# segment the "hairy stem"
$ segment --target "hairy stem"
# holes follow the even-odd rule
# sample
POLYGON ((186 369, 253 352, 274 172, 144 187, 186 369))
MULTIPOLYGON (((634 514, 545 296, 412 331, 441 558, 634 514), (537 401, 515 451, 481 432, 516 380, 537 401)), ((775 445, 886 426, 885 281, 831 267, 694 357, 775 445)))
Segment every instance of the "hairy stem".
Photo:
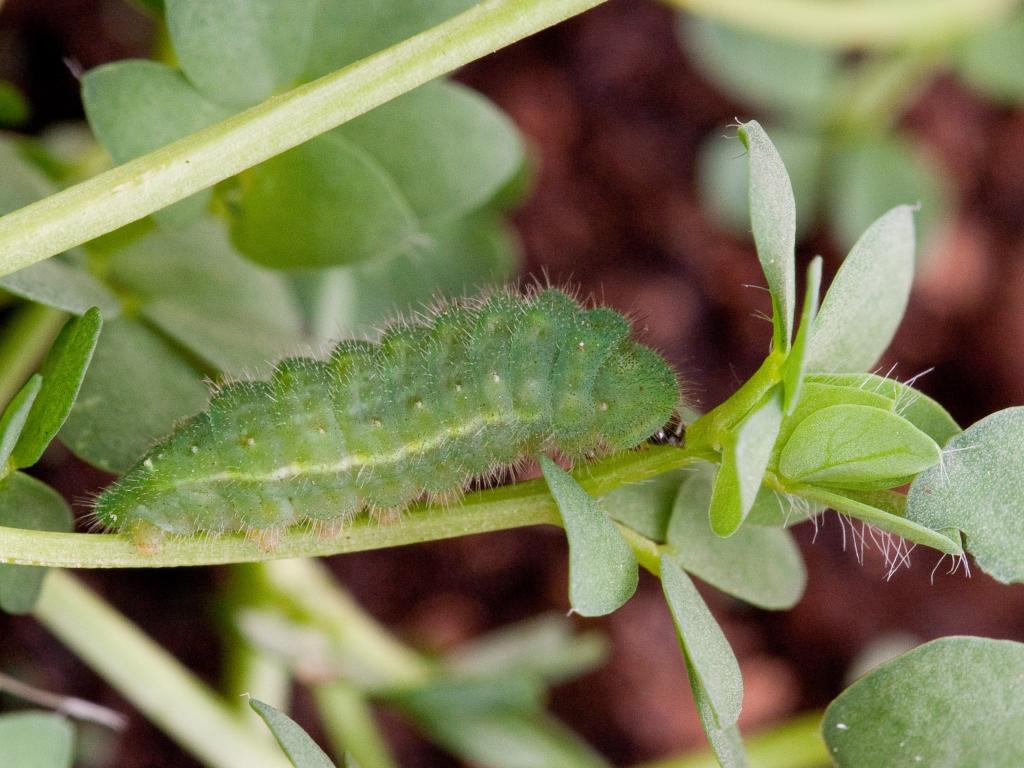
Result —
MULTIPOLYGON (((300 527, 287 531, 273 550, 262 549, 257 543, 238 534, 216 537, 167 538, 156 553, 142 553, 126 536, 56 533, 0 527, 0 563, 76 568, 115 568, 193 566, 328 555, 376 549, 539 524, 561 525, 557 508, 542 481, 532 481, 470 494, 458 506, 415 505, 394 525, 382 525, 364 514, 338 535, 324 538, 300 527)), ((659 446, 621 454, 594 464, 579 467, 574 474, 589 493, 598 497, 620 486, 641 481, 693 462, 699 457, 677 447, 659 446)))
POLYGON ((605 0, 485 0, 469 10, 437 26, 335 72, 266 101, 210 127, 0 218, 0 275, 20 269, 126 225, 302 143, 458 67, 595 6, 605 0))
POLYGON ((214 768, 286 768, 290 764, 278 751, 268 734, 257 734, 218 697, 161 647, 66 572, 49 573, 34 613, 37 619, 149 719, 205 764, 214 768))
POLYGON ((911 47, 959 39, 1000 21, 1017 7, 1019 0, 832 0, 828 2, 816 0, 666 0, 672 5, 692 13, 756 32, 806 43, 839 48, 886 48, 911 47))

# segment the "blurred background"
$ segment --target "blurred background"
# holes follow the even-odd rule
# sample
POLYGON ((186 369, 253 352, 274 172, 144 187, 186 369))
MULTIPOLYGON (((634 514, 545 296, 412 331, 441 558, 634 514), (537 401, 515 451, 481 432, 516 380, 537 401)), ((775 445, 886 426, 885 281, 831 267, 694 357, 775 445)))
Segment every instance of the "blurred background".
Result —
MULTIPOLYGON (((896 54, 829 48, 765 38, 643 0, 616 0, 475 63, 456 76, 503 109, 522 133, 531 163, 511 220, 521 281, 546 275, 639 318, 643 338, 676 364, 695 407, 706 409, 726 398, 758 366, 769 345, 768 299, 745 222, 742 150, 728 124, 753 117, 763 121, 791 169, 799 208, 798 263, 823 254, 827 281, 861 229, 897 202, 919 202, 919 273, 907 316, 880 368, 903 380, 927 371, 916 383, 966 426, 990 412, 1024 402, 1024 27, 1020 12, 950 42, 896 54)), ((740 658, 746 689, 741 728, 752 731, 829 703, 871 655, 894 653, 938 636, 963 633, 1024 641, 1024 589, 999 585, 983 575, 948 574, 935 553, 917 549, 910 565, 891 575, 878 551, 859 554, 831 512, 818 529, 808 523, 795 529, 810 572, 807 593, 792 612, 772 613, 750 608, 713 590, 702 590, 740 658)), ((560 531, 537 528, 333 558, 329 566, 367 609, 411 644, 441 653, 499 626, 551 611, 567 611, 565 542, 560 531)), ((578 623, 609 638, 607 662, 553 692, 554 711, 617 765, 626 765, 700 747, 703 741, 671 621, 654 580, 643 576, 636 596, 612 617, 578 623)), ((38 136, 83 119, 77 75, 106 62, 149 55, 162 44, 151 17, 120 0, 8 0, 0 13, 0 77, 25 95, 0 100, 10 129, 38 136)), ((225 576, 216 568, 85 574, 86 580, 193 669, 212 680, 220 673, 215 595, 225 576), (211 617, 200 632, 194 619, 211 617)), ((0 656, 5 670, 30 670, 34 683, 133 711, 32 619, 0 616, 0 656)), ((136 716, 120 743, 97 743, 92 764, 134 767, 194 764, 152 726, 136 716)), ((56 449, 36 473, 76 500, 109 477, 56 449)), ((393 717, 385 722, 402 766, 458 765, 393 717)))

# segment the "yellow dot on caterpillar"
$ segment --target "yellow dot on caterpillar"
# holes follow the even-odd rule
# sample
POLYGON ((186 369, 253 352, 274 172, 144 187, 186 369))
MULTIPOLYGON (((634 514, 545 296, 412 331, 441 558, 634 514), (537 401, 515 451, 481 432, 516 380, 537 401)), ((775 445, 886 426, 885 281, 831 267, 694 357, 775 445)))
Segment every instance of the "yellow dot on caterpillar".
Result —
POLYGON ((423 400, 418 399, 414 401, 414 407, 418 409, 422 409, 424 406, 423 400))
POLYGON ((585 342, 581 341, 578 344, 578 348, 582 350, 585 348, 585 342))
POLYGON ((609 406, 607 402, 601 402, 598 407, 600 411, 604 412, 608 410, 609 406))
POLYGON ((458 392, 462 392, 462 385, 457 383, 455 386, 455 391, 458 392))
POLYGON ((154 461, 150 458, 146 458, 143 462, 144 467, 147 469, 153 469, 154 465, 154 461))
POLYGON ((254 438, 250 436, 250 437, 246 438, 245 443, 246 446, 249 447, 253 446, 256 442, 254 438))
POLYGON ((318 427, 317 429, 317 433, 321 435, 325 435, 326 434, 326 430, 322 427, 318 427))
POLYGON ((190 450, 192 454, 197 454, 199 451, 199 447, 195 445, 191 446, 190 450))
POLYGON ((499 374, 495 372, 491 374, 492 381, 495 383, 500 383, 501 379, 499 374))
POLYGON ((376 428, 380 428, 384 425, 383 424, 382 420, 378 418, 374 418, 372 421, 372 425, 376 428))

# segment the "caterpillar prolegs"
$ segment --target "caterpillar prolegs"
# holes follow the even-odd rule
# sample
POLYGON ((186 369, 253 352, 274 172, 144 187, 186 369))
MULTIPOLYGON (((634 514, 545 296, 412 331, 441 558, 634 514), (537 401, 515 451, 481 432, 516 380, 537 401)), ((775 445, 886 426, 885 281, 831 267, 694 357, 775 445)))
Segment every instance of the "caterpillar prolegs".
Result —
POLYGON ((571 459, 631 449, 666 424, 680 401, 680 388, 671 367, 654 351, 630 340, 628 319, 609 308, 586 309, 560 290, 546 289, 530 295, 500 293, 483 300, 452 302, 427 319, 394 325, 377 342, 341 341, 326 360, 298 357, 280 361, 269 380, 228 383, 212 396, 208 409, 183 423, 96 500, 97 521, 106 528, 146 535, 274 531, 297 523, 336 524, 364 510, 397 510, 421 496, 455 494, 473 480, 539 452, 556 451, 571 459))

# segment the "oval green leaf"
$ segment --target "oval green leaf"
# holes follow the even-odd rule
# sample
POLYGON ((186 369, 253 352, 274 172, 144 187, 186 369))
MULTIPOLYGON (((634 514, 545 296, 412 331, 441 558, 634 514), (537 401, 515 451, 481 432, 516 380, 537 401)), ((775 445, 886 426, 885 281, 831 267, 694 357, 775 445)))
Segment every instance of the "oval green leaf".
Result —
POLYGON ((284 4, 278 0, 165 0, 167 30, 182 68, 192 82, 209 98, 219 104, 237 107, 245 107, 263 100, 279 89, 292 85, 305 67, 313 31, 313 22, 317 4, 316 0, 291 0, 284 4))
MULTIPOLYGON (((664 542, 675 500, 681 485, 690 475, 685 469, 660 474, 646 481, 623 486, 601 497, 600 502, 601 506, 613 519, 626 525, 652 541, 664 542)), ((707 520, 708 506, 704 507, 705 525, 707 520)))
POLYGON ((11 400, 0 416, 0 479, 7 475, 9 470, 14 468, 8 466, 8 461, 22 432, 33 404, 39 393, 42 386, 42 377, 38 374, 33 374, 11 400))
POLYGON ((574 611, 584 616, 599 616, 613 612, 628 600, 636 590, 638 579, 638 563, 634 553, 611 520, 570 474, 546 456, 540 456, 540 462, 542 471, 549 490, 558 505, 569 543, 570 603, 574 611))
POLYGON ((712 493, 713 471, 711 465, 702 465, 681 486, 675 501, 667 536, 673 559, 683 569, 715 587, 743 601, 771 610, 788 609, 800 599, 806 585, 806 573, 801 555, 790 533, 784 529, 745 525, 731 537, 724 539, 714 534, 708 524, 708 510, 712 493))
POLYGON ((722 729, 737 723, 742 705, 743 685, 739 664, 720 627, 692 582, 670 556, 663 554, 660 560, 660 575, 664 592, 695 687, 699 686, 706 695, 715 726, 722 729))
POLYGON ((914 234, 912 210, 909 206, 899 206, 881 217, 861 236, 847 257, 828 290, 817 317, 809 348, 807 371, 832 372, 864 371, 871 368, 889 345, 902 318, 907 304, 914 271, 914 234))
POLYGON ((947 637, 925 644, 875 669, 842 693, 826 710, 822 730, 831 757, 840 768, 865 768, 869 766, 907 766, 1010 767, 1024 764, 1024 643, 972 637, 947 637))
POLYGON ((941 463, 917 477, 911 487, 906 511, 908 518, 926 526, 939 529, 952 528, 962 530, 966 535, 966 548, 985 572, 1004 583, 1024 582, 1024 407, 1015 407, 992 414, 951 439, 944 448, 941 463))
POLYGON ((73 758, 74 732, 72 725, 64 717, 51 713, 29 711, 0 715, 0 765, 16 768, 71 768, 73 758))
POLYGON ((782 450, 779 459, 779 472, 787 479, 821 486, 860 489, 876 489, 897 487, 918 473, 938 463, 941 457, 940 449, 934 440, 895 413, 864 405, 835 405, 814 412, 796 426, 782 450))

